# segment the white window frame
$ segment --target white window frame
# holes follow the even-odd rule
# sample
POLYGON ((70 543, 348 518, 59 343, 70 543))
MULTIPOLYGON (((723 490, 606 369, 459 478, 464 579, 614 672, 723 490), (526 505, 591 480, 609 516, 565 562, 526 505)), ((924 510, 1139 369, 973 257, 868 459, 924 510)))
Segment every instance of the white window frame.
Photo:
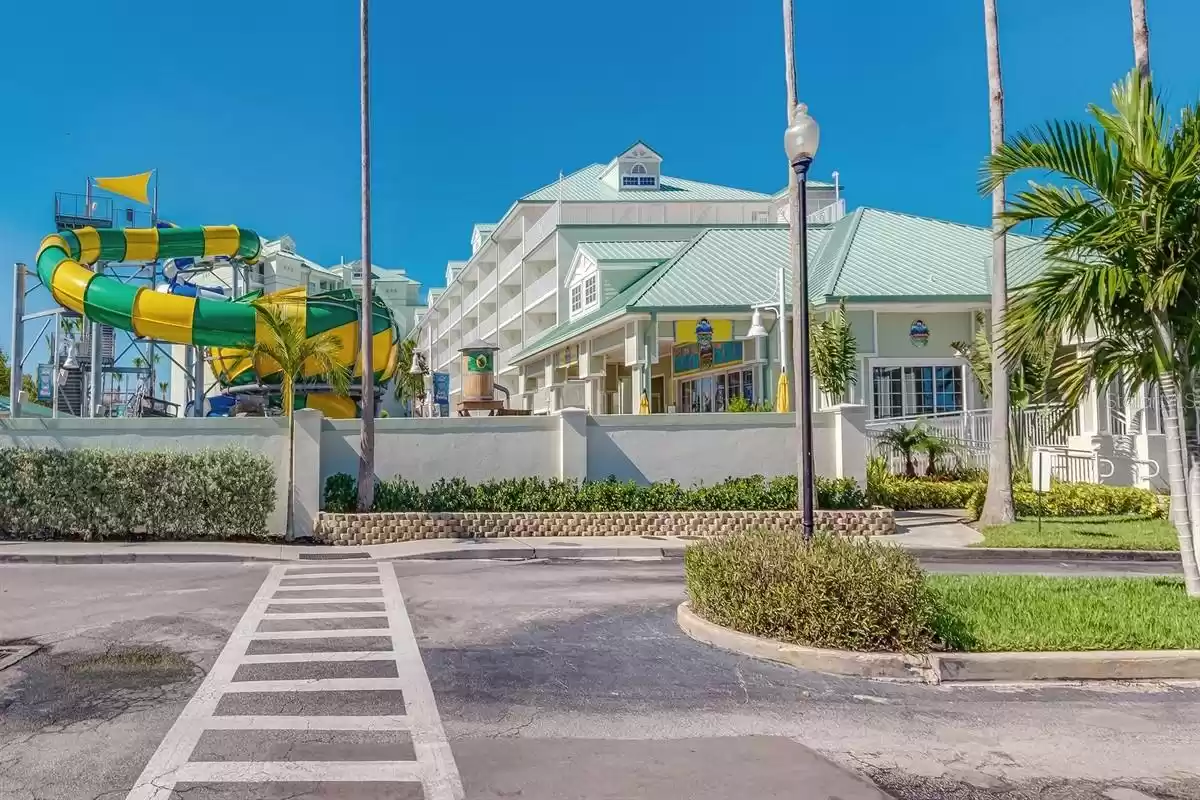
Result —
POLYGON ((635 163, 632 167, 630 171, 630 175, 643 175, 648 174, 644 164, 639 163, 635 163))
POLYGON ((577 283, 571 287, 570 294, 570 311, 572 315, 576 314, 582 310, 583 306, 583 288, 581 283, 577 283))
POLYGON ((971 393, 970 386, 972 374, 968 364, 964 360, 952 357, 942 357, 918 358, 866 358, 866 371, 864 383, 864 399, 869 411, 870 419, 891 419, 949 413, 960 413, 970 410, 971 393), (881 417, 877 415, 875 392, 875 368, 925 368, 952 367, 960 369, 961 381, 961 407, 956 410, 939 410, 936 405, 936 385, 934 392, 934 411, 926 412, 909 411, 908 404, 909 399, 903 371, 901 373, 901 391, 902 415, 898 417, 881 417))
POLYGON ((583 308, 589 308, 597 303, 598 295, 598 276, 593 273, 585 278, 583 282, 583 308))

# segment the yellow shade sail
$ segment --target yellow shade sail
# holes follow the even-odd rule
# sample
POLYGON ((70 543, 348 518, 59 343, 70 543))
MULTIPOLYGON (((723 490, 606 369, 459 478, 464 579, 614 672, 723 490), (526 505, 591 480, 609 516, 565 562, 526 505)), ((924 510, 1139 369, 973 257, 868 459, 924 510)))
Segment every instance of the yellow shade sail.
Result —
POLYGON ((774 410, 781 413, 786 413, 790 411, 789 393, 787 375, 781 372, 777 386, 774 410))
POLYGON ((118 195, 132 199, 144 204, 149 204, 149 184, 153 171, 150 171, 133 175, 118 177, 100 177, 92 179, 93 184, 97 187, 118 195))

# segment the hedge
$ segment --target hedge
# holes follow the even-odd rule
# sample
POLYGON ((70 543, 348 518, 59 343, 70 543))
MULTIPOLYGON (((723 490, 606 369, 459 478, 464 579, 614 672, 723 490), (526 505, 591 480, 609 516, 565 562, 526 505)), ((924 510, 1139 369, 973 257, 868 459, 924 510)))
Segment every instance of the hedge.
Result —
POLYGON ((686 586, 694 612, 714 623, 746 633, 807 646, 864 651, 927 651, 935 638, 940 616, 936 596, 927 586, 924 574, 914 558, 900 548, 817 534, 809 547, 798 536, 759 532, 699 542, 686 550, 684 558, 686 586))
POLYGON ((274 468, 267 457, 238 447, 188 452, 0 448, 0 536, 55 539, 149 538, 154 539, 217 539, 267 536, 267 521, 276 501, 274 468))
POLYGON ((868 484, 868 498, 872 504, 888 507, 898 510, 929 509, 957 509, 966 508, 983 484, 973 482, 907 478, 891 475, 882 478, 872 475, 868 484))
MULTIPOLYGON (((1063 483, 1053 482, 1049 492, 1043 494, 1040 501, 1042 515, 1052 517, 1133 515, 1156 518, 1166 518, 1169 502, 1167 497, 1145 489, 1130 487, 1107 486, 1087 483, 1063 483)), ((1036 516, 1039 512, 1039 497, 1028 485, 1014 486, 1013 497, 1017 516, 1036 516)), ((986 493, 986 485, 981 484, 965 507, 978 519, 986 493)))
MULTIPOLYGON (((461 478, 440 479, 426 490, 414 482, 399 476, 376 484, 373 511, 480 512, 756 510, 784 510, 797 508, 797 481, 794 476, 729 478, 721 483, 684 488, 672 481, 646 485, 609 479, 583 482, 533 477, 492 480, 473 485, 461 478)), ((818 508, 847 509, 867 507, 865 494, 852 478, 833 479, 818 477, 816 483, 818 508)), ((341 472, 326 479, 324 502, 326 511, 345 513, 357 511, 357 489, 354 477, 341 472)))

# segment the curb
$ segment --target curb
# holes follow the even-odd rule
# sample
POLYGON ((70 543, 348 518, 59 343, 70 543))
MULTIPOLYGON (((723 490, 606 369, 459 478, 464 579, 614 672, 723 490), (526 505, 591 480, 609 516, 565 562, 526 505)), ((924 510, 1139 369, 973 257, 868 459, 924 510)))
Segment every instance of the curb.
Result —
POLYGON ((677 621, 681 629, 692 638, 718 648, 807 670, 832 674, 898 682, 934 682, 928 657, 893 653, 870 653, 807 647, 742 633, 707 621, 692 611, 688 601, 684 601, 677 608, 677 621))
POLYGON ((686 600, 677 608, 677 622, 684 633, 696 640, 726 650, 803 669, 830 674, 896 682, 953 683, 1023 683, 1045 681, 1200 681, 1200 650, 954 653, 915 655, 896 653, 867 653, 806 647, 738 632, 705 620, 692 611, 686 600))
POLYGON ((1055 548, 996 548, 974 547, 956 548, 912 547, 905 549, 919 560, 952 560, 957 561, 972 560, 1006 562, 1011 561, 1072 561, 1150 563, 1177 562, 1181 558, 1177 551, 1071 549, 1055 548))
POLYGON ((0 564, 44 564, 77 565, 149 563, 238 563, 245 562, 268 563, 278 563, 289 561, 288 559, 243 555, 219 554, 119 553, 114 554, 32 554, 28 555, 12 554, 0 554, 0 564))

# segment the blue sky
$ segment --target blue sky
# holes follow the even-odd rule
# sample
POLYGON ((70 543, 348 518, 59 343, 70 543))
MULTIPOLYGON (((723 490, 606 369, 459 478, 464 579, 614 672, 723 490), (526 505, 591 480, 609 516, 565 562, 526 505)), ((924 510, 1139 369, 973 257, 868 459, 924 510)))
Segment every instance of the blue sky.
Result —
MULTIPOLYGON (((518 196, 586 164, 607 160, 639 137, 663 154, 666 174, 766 191, 783 186, 787 169, 780 142, 785 121, 780 3, 715 0, 521 0, 514 2, 405 3, 377 0, 373 5, 374 261, 437 285, 447 260, 468 255, 471 223, 497 220, 518 196)), ((271 237, 289 232, 304 254, 324 263, 357 257, 359 214, 357 4, 348 0, 207 0, 203 3, 24 1, 5 9, 0 46, 0 345, 9 343, 12 262, 31 259, 40 237, 51 230, 53 191, 82 191, 87 175, 118 175, 159 168, 163 216, 184 225, 237 223, 271 237)), ((851 203, 986 224, 989 205, 974 192, 976 170, 988 143, 986 72, 981 2, 972 0, 797 2, 799 91, 824 129, 814 177, 839 170, 851 203)), ((1050 117, 1080 117, 1089 101, 1105 101, 1110 84, 1132 64, 1128 0, 999 0, 1010 131, 1050 117)), ((1153 60, 1158 82, 1176 106, 1200 94, 1194 35, 1200 28, 1200 5, 1193 0, 1149 0, 1153 60)))

